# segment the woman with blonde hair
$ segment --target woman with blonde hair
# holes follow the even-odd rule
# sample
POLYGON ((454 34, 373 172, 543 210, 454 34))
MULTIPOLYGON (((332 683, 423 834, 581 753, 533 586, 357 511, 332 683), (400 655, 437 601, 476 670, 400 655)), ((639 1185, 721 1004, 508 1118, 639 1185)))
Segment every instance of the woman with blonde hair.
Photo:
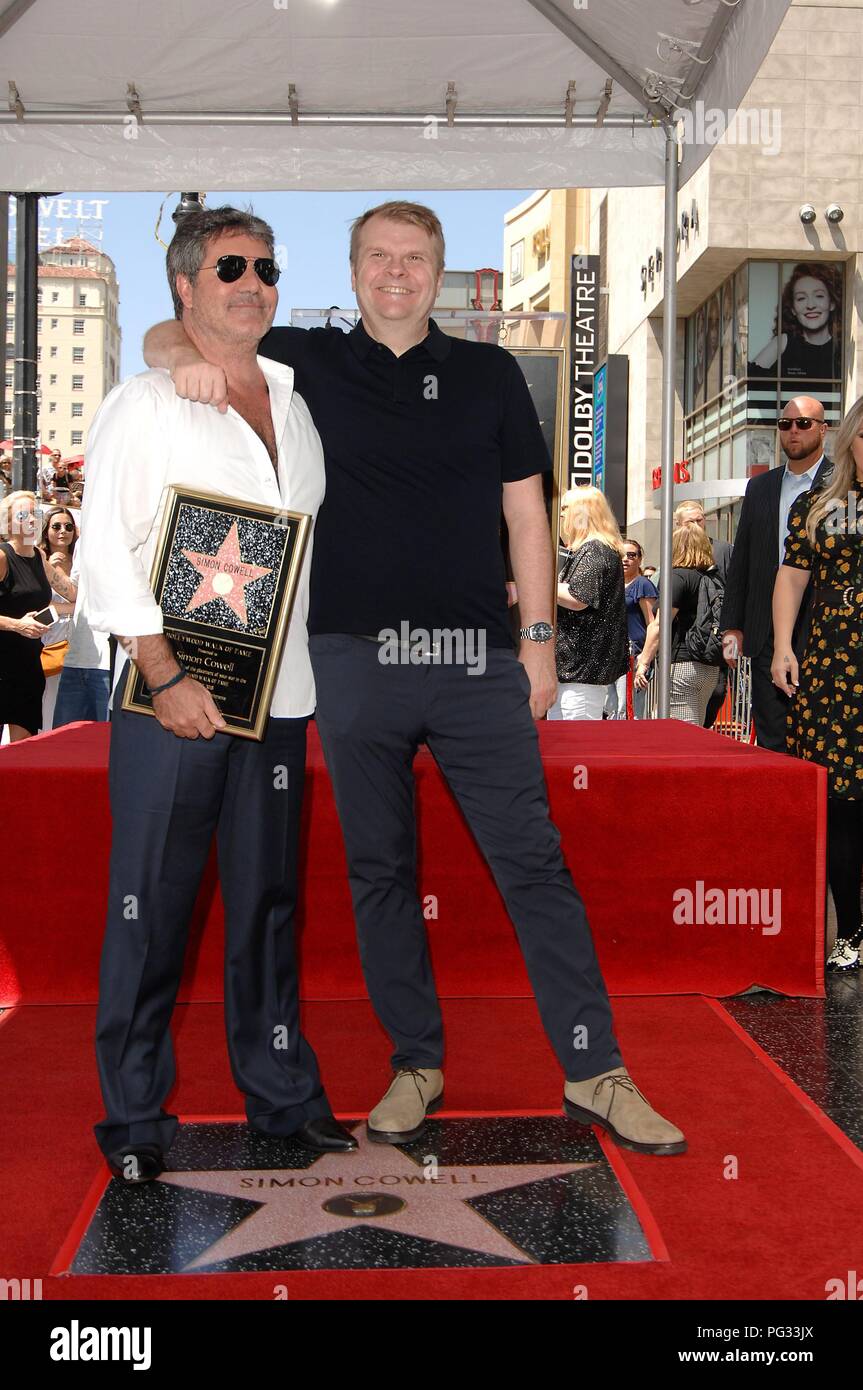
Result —
POLYGON ((849 410, 836 432, 832 471, 820 487, 801 495, 791 510, 783 564, 778 568, 773 597, 774 652, 771 673, 773 683, 790 697, 787 747, 790 754, 823 765, 828 772, 827 870, 837 916, 837 940, 826 965, 841 970, 858 968, 863 934, 860 899, 863 870, 863 396, 849 410), (793 627, 810 580, 812 584, 811 627, 802 663, 799 667, 792 646, 793 627))
POLYGON ((558 583, 558 617, 556 635, 556 657, 559 686, 557 700, 548 713, 548 719, 602 719, 607 687, 626 672, 628 665, 628 644, 620 531, 603 493, 594 487, 581 487, 566 492, 561 499, 560 538, 566 552, 558 583))
MULTIPOLYGON (((719 676, 719 667, 694 658, 687 639, 695 624, 702 584, 717 575, 710 538, 699 526, 682 525, 673 531, 671 596, 672 614, 671 648, 670 716, 679 720, 703 726, 708 703, 719 676)), ((648 629, 643 649, 637 663, 634 683, 638 689, 646 688, 648 668, 659 646, 660 618, 664 580, 660 575, 660 604, 648 629)))

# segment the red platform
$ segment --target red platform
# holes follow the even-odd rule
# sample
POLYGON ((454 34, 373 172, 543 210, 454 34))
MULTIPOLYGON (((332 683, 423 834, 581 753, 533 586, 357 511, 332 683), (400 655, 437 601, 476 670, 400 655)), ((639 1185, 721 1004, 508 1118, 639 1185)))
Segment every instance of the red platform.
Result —
MULTIPOLYGON (((732 994, 757 983, 793 995, 823 995, 824 849, 827 783, 824 769, 673 721, 540 724, 540 738, 553 816, 562 833, 564 852, 585 901, 606 981, 614 995, 675 993, 732 994), (718 909, 703 911, 711 889, 721 890, 720 905, 728 916, 731 890, 756 890, 771 914, 778 903, 782 914, 772 922, 717 922, 718 909), (674 921, 679 890, 692 892, 695 922, 674 921)), ((105 907, 110 826, 107 791, 108 725, 79 724, 0 750, 3 831, 0 867, 0 1005, 94 1002, 105 907)), ((441 996, 524 996, 531 992, 515 936, 489 873, 431 756, 423 749, 416 759, 421 852, 418 887, 438 903, 428 928, 438 988, 441 996)), ((363 998, 341 836, 314 723, 310 725, 301 930, 302 994, 307 999, 363 998)), ((199 896, 180 1000, 221 1000, 223 915, 213 858, 199 896)))

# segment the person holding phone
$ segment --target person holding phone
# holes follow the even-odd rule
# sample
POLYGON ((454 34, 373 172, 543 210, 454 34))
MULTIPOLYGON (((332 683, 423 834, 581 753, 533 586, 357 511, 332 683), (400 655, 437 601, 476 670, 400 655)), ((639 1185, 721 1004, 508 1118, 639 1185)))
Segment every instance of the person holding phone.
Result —
POLYGON ((51 600, 52 586, 46 573, 46 561, 36 545, 38 524, 33 493, 14 491, 0 503, 0 731, 8 724, 10 742, 17 742, 38 733, 42 725, 42 704, 45 682, 41 661, 41 640, 46 624, 38 619, 51 600))
POLYGON ((788 698, 787 750, 793 755, 821 764, 828 770, 828 877, 837 915, 837 942, 826 963, 830 969, 857 969, 863 937, 861 922, 861 877, 863 873, 863 396, 851 408, 837 431, 833 472, 826 483, 802 494, 791 509, 783 563, 779 568, 773 592, 774 647, 771 674, 774 685, 788 698), (792 642, 794 625, 811 584, 811 629, 801 662, 792 642))

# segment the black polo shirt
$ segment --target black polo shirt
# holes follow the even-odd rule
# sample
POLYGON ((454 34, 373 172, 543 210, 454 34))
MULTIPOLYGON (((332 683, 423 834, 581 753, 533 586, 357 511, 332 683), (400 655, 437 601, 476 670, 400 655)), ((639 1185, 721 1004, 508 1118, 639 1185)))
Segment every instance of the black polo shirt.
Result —
POLYGON ((503 484, 550 470, 551 465, 532 398, 517 361, 501 347, 449 338, 431 320, 427 337, 400 357, 368 335, 361 323, 353 330, 274 328, 261 340, 260 353, 294 367, 296 388, 306 401, 322 439, 326 464, 326 495, 316 523, 310 590, 309 633, 342 632, 376 635, 384 628, 484 628, 488 646, 511 646, 500 535, 503 484))

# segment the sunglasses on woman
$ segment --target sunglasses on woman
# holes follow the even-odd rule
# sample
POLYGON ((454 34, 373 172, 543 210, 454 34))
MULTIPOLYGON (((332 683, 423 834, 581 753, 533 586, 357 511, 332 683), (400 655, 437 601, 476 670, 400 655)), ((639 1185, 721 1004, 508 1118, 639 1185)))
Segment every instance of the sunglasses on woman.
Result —
POLYGON ((52 531, 66 531, 71 532, 75 529, 73 523, 51 523, 49 529, 52 531))
POLYGON ((218 258, 214 265, 200 267, 204 269, 214 269, 219 279, 226 283, 233 283, 242 278, 250 261, 252 261, 256 275, 266 286, 273 287, 280 277, 280 268, 272 258, 249 258, 234 254, 227 254, 218 258))

